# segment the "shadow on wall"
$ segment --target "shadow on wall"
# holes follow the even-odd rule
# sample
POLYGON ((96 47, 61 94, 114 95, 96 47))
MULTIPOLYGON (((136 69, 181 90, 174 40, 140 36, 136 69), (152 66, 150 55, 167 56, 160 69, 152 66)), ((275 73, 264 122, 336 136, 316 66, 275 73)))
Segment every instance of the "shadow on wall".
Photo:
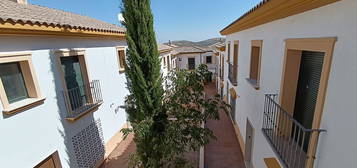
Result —
MULTIPOLYGON (((62 67, 59 67, 58 59, 57 59, 55 54, 55 50, 51 50, 49 54, 51 61, 51 71, 54 75, 54 79, 53 83, 55 84, 56 95, 59 117, 60 122, 61 120, 62 128, 58 128, 59 133, 63 139, 64 149, 59 149, 59 153, 62 161, 65 159, 68 164, 62 163, 63 167, 78 168, 89 168, 94 167, 103 160, 105 155, 105 151, 102 128, 100 119, 95 119, 92 111, 81 118, 73 122, 67 120, 68 114, 68 110, 66 104, 66 100, 63 93, 64 89, 62 82, 62 77, 60 71, 62 67)), ((68 69, 74 69, 73 67, 68 69)))

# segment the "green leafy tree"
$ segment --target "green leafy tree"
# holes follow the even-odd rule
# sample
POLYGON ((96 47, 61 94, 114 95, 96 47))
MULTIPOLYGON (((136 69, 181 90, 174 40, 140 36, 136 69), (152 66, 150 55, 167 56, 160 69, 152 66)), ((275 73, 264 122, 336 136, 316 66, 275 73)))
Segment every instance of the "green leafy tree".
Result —
POLYGON ((132 167, 154 168, 171 167, 182 167, 186 163, 183 155, 190 150, 198 150, 200 146, 207 144, 210 138, 214 137, 212 131, 206 128, 202 128, 200 125, 208 119, 218 119, 218 109, 223 107, 219 102, 218 96, 208 100, 203 96, 204 84, 208 72, 207 67, 202 67, 195 71, 190 72, 186 71, 173 71, 166 80, 169 81, 165 91, 162 86, 163 80, 160 73, 160 61, 153 25, 153 18, 150 7, 150 0, 123 0, 123 15, 125 20, 124 24, 127 29, 126 35, 128 47, 126 69, 126 74, 128 81, 128 87, 130 94, 127 96, 124 107, 128 115, 128 119, 131 124, 132 128, 122 130, 125 134, 134 133, 134 138, 137 148, 136 152, 132 158, 132 167))

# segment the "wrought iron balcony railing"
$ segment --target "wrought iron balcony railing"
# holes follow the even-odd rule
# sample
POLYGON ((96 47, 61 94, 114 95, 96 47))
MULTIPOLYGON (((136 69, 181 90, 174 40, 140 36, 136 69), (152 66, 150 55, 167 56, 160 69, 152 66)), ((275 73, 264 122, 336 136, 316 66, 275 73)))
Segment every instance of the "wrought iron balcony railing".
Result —
POLYGON ((93 80, 93 81, 86 85, 84 85, 62 91, 62 92, 64 96, 67 109, 67 118, 70 119, 74 119, 99 106, 103 101, 100 84, 99 80, 93 80))
POLYGON ((234 64, 229 63, 229 72, 228 77, 231 83, 235 86, 237 85, 237 65, 232 65, 234 64))
POLYGON ((311 141, 314 140, 316 144, 318 141, 319 134, 326 130, 318 129, 307 129, 300 123, 296 120, 286 111, 277 103, 277 99, 278 95, 274 94, 266 94, 265 97, 264 115, 263 122, 263 132, 266 137, 287 168, 303 168, 308 167, 307 165, 308 159, 315 159, 315 153, 312 153, 309 149, 311 141), (312 136, 316 136, 316 138, 312 138, 312 136))

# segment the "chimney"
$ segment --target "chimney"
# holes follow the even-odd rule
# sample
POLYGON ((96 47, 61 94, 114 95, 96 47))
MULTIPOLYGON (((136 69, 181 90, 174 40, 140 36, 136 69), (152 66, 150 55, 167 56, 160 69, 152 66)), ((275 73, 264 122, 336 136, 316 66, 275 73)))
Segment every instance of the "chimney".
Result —
POLYGON ((19 4, 28 4, 27 0, 9 0, 15 2, 19 4))

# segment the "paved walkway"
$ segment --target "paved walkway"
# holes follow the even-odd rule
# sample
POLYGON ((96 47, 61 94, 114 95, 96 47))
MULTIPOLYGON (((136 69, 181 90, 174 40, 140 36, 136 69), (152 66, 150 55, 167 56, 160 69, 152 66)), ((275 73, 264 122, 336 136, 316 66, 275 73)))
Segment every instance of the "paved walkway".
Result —
MULTIPOLYGON (((244 163, 242 151, 239 145, 231 120, 228 115, 224 112, 220 110, 220 120, 216 121, 217 120, 211 120, 206 123, 206 127, 210 128, 214 133, 218 140, 212 140, 209 144, 205 146, 205 168, 245 168, 244 163)), ((208 96, 212 96, 216 94, 216 89, 213 83, 206 86, 205 91, 208 96)))
MULTIPOLYGON (((212 140, 209 144, 205 146, 205 168, 245 168, 241 150, 237 139, 235 135, 234 129, 229 117, 225 113, 221 111, 220 114, 220 121, 208 121, 206 126, 212 130, 217 138, 217 140, 212 140)), ((125 140, 121 142, 108 157, 100 168, 127 168, 130 155, 134 153, 136 149, 135 143, 133 141, 133 135, 129 135, 125 140)), ((212 96, 216 94, 215 84, 209 84, 205 89, 207 96, 212 96)), ((187 157, 191 162, 198 160, 198 153, 193 152, 188 154, 187 157)))
POLYGON ((135 144, 133 140, 134 137, 132 133, 131 135, 128 135, 128 136, 125 140, 121 141, 119 145, 113 150, 111 154, 109 154, 109 155, 100 168, 128 168, 128 164, 131 153, 132 154, 135 152, 136 148, 135 144))

